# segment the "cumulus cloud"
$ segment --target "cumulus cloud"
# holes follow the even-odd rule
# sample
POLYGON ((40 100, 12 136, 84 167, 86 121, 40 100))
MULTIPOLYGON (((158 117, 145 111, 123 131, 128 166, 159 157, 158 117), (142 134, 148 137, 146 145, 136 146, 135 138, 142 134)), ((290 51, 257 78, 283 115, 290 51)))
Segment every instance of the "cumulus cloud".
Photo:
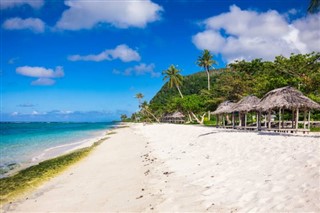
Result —
POLYGON ((32 7, 33 8, 37 9, 41 8, 44 4, 44 0, 3 0, 1 1, 0 2, 0 9, 4 9, 11 8, 24 5, 28 5, 32 7))
POLYGON ((192 37, 192 41, 198 49, 207 49, 216 54, 221 54, 229 62, 243 59, 250 60, 256 58, 261 58, 265 60, 273 60, 276 55, 281 55, 288 56, 292 53, 307 53, 313 51, 320 51, 320 45, 318 41, 320 40, 320 34, 319 27, 320 19, 319 15, 309 15, 308 17, 296 20, 290 23, 285 16, 280 14, 276 11, 272 10, 266 12, 260 13, 248 10, 242 10, 238 7, 234 5, 230 7, 230 11, 207 19, 203 23, 205 26, 205 30, 196 34, 192 37))
POLYGON ((24 66, 22 67, 18 67, 16 70, 17 73, 25 76, 43 78, 57 78, 62 77, 64 76, 64 72, 62 67, 60 66, 56 67, 56 69, 55 70, 49 69, 47 69, 43 67, 36 67, 24 66))
POLYGON ((100 23, 106 23, 114 26, 118 28, 122 28, 135 27, 144 28, 148 23, 156 21, 160 19, 160 14, 163 10, 161 6, 149 0, 127 1, 87 1, 67 0, 64 4, 70 8, 63 12, 61 19, 57 22, 56 27, 60 29, 69 30, 91 29, 95 26, 100 23))
POLYGON ((2 27, 7 30, 30 30, 36 33, 41 33, 45 31, 45 23, 41 20, 37 18, 32 18, 22 19, 18 17, 14 17, 16 18, 11 18, 6 20, 3 24, 2 27))
POLYGON ((122 72, 119 70, 115 69, 113 70, 113 74, 117 74, 117 75, 121 74, 122 75, 129 76, 133 74, 138 75, 136 76, 150 74, 152 78, 153 77, 158 77, 162 74, 159 72, 154 72, 155 66, 152 62, 151 64, 140 63, 140 64, 126 69, 122 72))
POLYGON ((67 58, 71 61, 92 61, 99 62, 105 60, 109 60, 109 61, 113 60, 118 59, 122 60, 123 62, 138 61, 141 59, 141 58, 138 52, 132 49, 126 45, 124 44, 120 44, 122 45, 118 45, 115 49, 108 49, 96 55, 92 54, 84 56, 78 55, 72 55, 67 58))
POLYGON ((64 76, 64 74, 63 67, 59 66, 57 66, 55 70, 42 67, 38 67, 22 66, 24 67, 19 67, 16 69, 16 73, 17 73, 24 76, 39 78, 36 80, 31 82, 32 85, 36 85, 49 86, 55 84, 55 80, 51 79, 54 78, 60 78, 64 76))

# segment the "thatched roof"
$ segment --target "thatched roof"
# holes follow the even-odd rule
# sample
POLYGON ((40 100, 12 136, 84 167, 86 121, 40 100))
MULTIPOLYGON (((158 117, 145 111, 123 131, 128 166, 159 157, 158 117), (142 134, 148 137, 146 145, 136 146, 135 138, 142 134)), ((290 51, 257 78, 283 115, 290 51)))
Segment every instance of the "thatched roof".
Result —
POLYGON ((167 114, 163 117, 166 118, 183 118, 186 116, 180 112, 175 112, 171 114, 167 114))
POLYGON ((255 96, 251 95, 245 97, 236 103, 233 107, 233 111, 242 112, 248 112, 254 110, 256 105, 260 102, 260 99, 255 96))
POLYGON ((232 109, 235 104, 236 103, 234 103, 230 101, 227 101, 223 102, 219 105, 215 111, 210 114, 216 114, 231 113, 232 111, 232 109))
POLYGON ((269 92, 264 96, 256 107, 259 110, 266 111, 277 108, 292 109, 320 109, 320 105, 302 94, 302 92, 301 92, 296 89, 292 87, 287 86, 282 88, 275 89, 269 92))
POLYGON ((172 114, 172 117, 175 118, 183 118, 186 116, 180 112, 176 112, 172 114))

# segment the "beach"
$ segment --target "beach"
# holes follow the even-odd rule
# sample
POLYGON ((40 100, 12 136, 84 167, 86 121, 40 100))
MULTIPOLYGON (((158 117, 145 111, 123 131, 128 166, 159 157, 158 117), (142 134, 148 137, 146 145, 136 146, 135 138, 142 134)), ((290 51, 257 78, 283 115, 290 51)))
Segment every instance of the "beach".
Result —
POLYGON ((151 212, 260 212, 320 212, 320 159, 319 155, 320 147, 320 134, 277 134, 273 133, 238 131, 191 125, 155 124, 125 124, 129 127, 115 129, 108 139, 94 149, 89 156, 72 166, 60 175, 54 178, 15 201, 2 207, 2 211, 7 212, 151 212))
POLYGON ((107 129, 111 129, 117 124, 113 122, 106 122, 88 123, 84 122, 80 123, 68 122, 20 122, 6 122, 1 124, 1 135, 0 148, 1 152, 0 165, 0 178, 2 178, 15 173, 25 168, 38 164, 38 163, 61 155, 66 154, 78 149, 91 146, 95 142, 105 137, 107 129))

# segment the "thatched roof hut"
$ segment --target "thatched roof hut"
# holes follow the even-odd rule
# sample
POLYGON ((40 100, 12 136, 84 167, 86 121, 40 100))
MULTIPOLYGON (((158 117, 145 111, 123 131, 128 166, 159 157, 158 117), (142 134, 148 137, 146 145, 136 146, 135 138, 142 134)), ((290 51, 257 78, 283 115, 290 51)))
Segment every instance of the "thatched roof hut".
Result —
POLYGON ((210 114, 216 115, 220 114, 229 113, 233 112, 233 106, 236 104, 230 101, 226 101, 224 102, 223 102, 219 105, 215 111, 210 114))
POLYGON ((183 118, 186 116, 180 112, 176 112, 172 114, 171 117, 176 118, 183 118))
POLYGON ((179 112, 175 112, 171 114, 166 114, 166 115, 162 117, 161 121, 163 122, 176 123, 184 123, 185 121, 185 115, 183 113, 179 112))
POLYGON ((307 110, 316 109, 320 109, 320 105, 302 94, 303 93, 294 88, 289 86, 288 86, 280 88, 276 89, 275 89, 267 93, 256 106, 256 109, 263 111, 268 111, 272 109, 303 109, 307 110))
POLYGON ((245 97, 236 103, 233 107, 233 111, 240 112, 249 112, 253 110, 255 110, 255 106, 260 102, 260 99, 255 96, 251 95, 245 97))

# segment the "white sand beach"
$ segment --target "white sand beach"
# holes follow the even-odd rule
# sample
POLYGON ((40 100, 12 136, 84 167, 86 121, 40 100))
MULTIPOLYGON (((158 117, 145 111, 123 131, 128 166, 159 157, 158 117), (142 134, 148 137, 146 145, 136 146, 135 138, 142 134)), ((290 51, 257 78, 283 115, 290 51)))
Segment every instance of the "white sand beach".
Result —
POLYGON ((117 129, 113 135, 98 147, 86 158, 24 197, 13 203, 3 206, 2 210, 6 212, 151 212, 260 212, 320 212, 320 135, 312 134, 306 135, 278 134, 237 131, 189 125, 156 124, 146 125, 129 123, 130 127, 117 129))

